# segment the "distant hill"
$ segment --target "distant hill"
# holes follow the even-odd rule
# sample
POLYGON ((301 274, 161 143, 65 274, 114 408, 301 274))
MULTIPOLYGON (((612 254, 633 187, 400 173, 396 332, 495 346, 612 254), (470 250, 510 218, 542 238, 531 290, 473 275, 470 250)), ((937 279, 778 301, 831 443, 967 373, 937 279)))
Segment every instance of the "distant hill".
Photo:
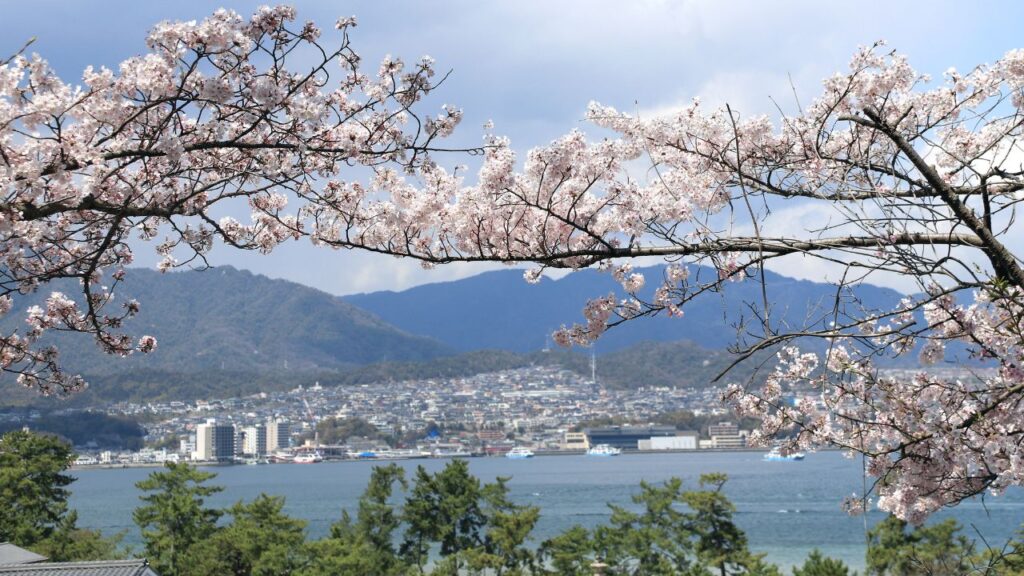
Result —
MULTIPOLYGON (((118 298, 136 298, 142 305, 141 313, 125 325, 132 335, 152 334, 158 338, 158 349, 150 355, 137 355, 124 359, 103 354, 90 338, 79 335, 56 334, 51 340, 59 345, 66 367, 75 371, 95 376, 116 375, 120 377, 136 371, 157 371, 192 374, 214 371, 239 372, 303 372, 330 370, 391 360, 406 361, 425 360, 454 353, 454 349, 433 339, 408 333, 365 311, 318 290, 287 281, 274 279, 226 266, 210 270, 161 273, 146 269, 132 269, 117 290, 118 298)), ((59 282, 47 285, 37 293, 17 299, 14 309, 0 323, 0 328, 7 330, 20 327, 24 317, 20 312, 55 291, 62 291, 72 298, 78 291, 77 283, 59 282)))
MULTIPOLYGON (((458 350, 500 349, 525 352, 541 349, 548 335, 560 326, 582 321, 582 307, 588 299, 614 292, 621 295, 622 290, 609 274, 591 270, 575 272, 557 280, 544 278, 535 286, 524 282, 521 270, 500 270, 456 281, 423 285, 399 292, 386 291, 343 297, 349 302, 406 331, 434 338, 458 350)), ((595 345, 599 353, 621 350, 643 341, 668 342, 690 340, 705 348, 722 349, 736 343, 744 328, 759 330, 748 303, 758 303, 762 300, 759 282, 729 282, 721 292, 704 294, 686 305, 683 318, 657 317, 628 322, 609 331, 595 345)), ((794 328, 822 322, 836 303, 835 285, 794 279, 768 272, 766 276, 773 326, 794 328)), ((840 310, 862 306, 877 310, 893 310, 903 295, 894 290, 863 284, 846 291, 839 303, 840 310)), ((643 296, 650 298, 664 273, 664 266, 638 269, 648 278, 643 296)), ((716 272, 707 268, 693 268, 692 275, 713 278, 716 272)))
MULTIPOLYGON (((91 385, 89 389, 66 400, 57 401, 60 407, 96 406, 121 401, 137 402, 206 399, 246 396, 260 392, 287 390, 316 381, 325 386, 349 386, 381 382, 462 377, 538 365, 562 367, 588 378, 591 374, 590 356, 578 350, 555 350, 520 353, 497 350, 476 351, 422 361, 382 362, 346 368, 303 371, 231 371, 215 369, 198 372, 165 371, 140 368, 104 375, 85 374, 91 385)), ((707 387, 734 359, 726 351, 706 349, 688 341, 670 343, 641 342, 631 347, 597 357, 597 375, 598 383, 611 388, 627 389, 648 386, 707 387)), ((53 408, 52 402, 45 402, 34 393, 13 387, 4 396, 0 405, 36 405, 53 408)), ((742 381, 750 375, 753 363, 738 367, 727 375, 726 382, 742 381)))
MULTIPOLYGON (((381 292, 340 298, 291 282, 271 279, 227 266, 209 270, 165 273, 133 268, 117 295, 140 300, 143 311, 126 326, 132 335, 153 334, 160 340, 156 353, 124 359, 102 354, 88 337, 58 334, 51 340, 60 346, 66 367, 86 376, 92 388, 71 401, 73 405, 92 405, 121 400, 137 401, 228 397, 289 388, 319 380, 323 385, 348 385, 380 381, 461 376, 538 364, 558 365, 589 376, 590 350, 539 350, 548 346, 547 336, 560 325, 579 321, 585 300, 620 289, 608 275, 588 270, 533 285, 525 283, 519 270, 502 270, 452 282, 425 285, 401 292, 381 292)), ((722 292, 705 294, 687 306, 684 318, 656 318, 631 321, 608 332, 596 345, 599 381, 611 387, 666 386, 704 386, 734 359, 724 348, 737 341, 737 329, 752 316, 745 303, 761 300, 758 282, 729 283, 722 292)), ((773 326, 821 322, 823 312, 835 305, 834 286, 768 274, 773 326)), ((842 296, 839 308, 857 305, 875 309, 892 309, 902 295, 892 290, 862 284, 842 296)), ((40 292, 17 299, 14 310, 0 322, 2 330, 21 328, 23 308, 39 302, 53 290, 76 294, 77 284, 66 282, 47 285, 40 292)), ((35 403, 39 398, 8 383, 0 398, 0 405, 35 403)), ((664 271, 659 266, 642 270, 648 277, 648 295, 664 271)), ((729 375, 728 380, 744 379, 752 368, 745 366, 729 375)), ((714 274, 710 269, 697 269, 694 274, 714 274)))

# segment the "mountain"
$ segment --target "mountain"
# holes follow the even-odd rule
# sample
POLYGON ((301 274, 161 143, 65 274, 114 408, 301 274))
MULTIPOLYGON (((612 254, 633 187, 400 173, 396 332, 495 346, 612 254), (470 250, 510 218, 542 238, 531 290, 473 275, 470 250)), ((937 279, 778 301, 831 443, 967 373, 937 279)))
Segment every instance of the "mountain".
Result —
MULTIPOLYGON (((399 292, 384 291, 343 297, 349 302, 406 331, 434 338, 460 351, 467 351, 491 348, 525 352, 542 348, 549 334, 563 324, 568 325, 582 321, 582 308, 587 300, 613 292, 622 296, 622 290, 610 275, 593 270, 574 272, 560 279, 542 278, 538 284, 530 285, 523 280, 521 270, 500 270, 456 281, 423 285, 399 292)), ((748 330, 758 333, 761 327, 748 304, 753 303, 756 309, 762 300, 760 282, 749 280, 727 283, 722 291, 705 293, 687 304, 682 318, 670 318, 664 315, 627 322, 607 332, 595 345, 599 353, 621 350, 643 341, 666 342, 690 340, 706 348, 722 349, 734 344, 748 330)), ((835 285, 794 279, 766 271, 772 323, 778 329, 819 325, 831 319, 830 313, 836 304, 835 285)), ((892 289, 860 284, 844 292, 838 302, 840 313, 846 310, 857 316, 860 306, 871 310, 893 310, 903 295, 892 289)), ((664 274, 663 265, 636 270, 647 277, 647 285, 640 294, 649 299, 664 274)), ((716 273, 711 269, 693 267, 691 277, 714 278, 716 273)))
MULTIPOLYGON (((291 282, 271 279, 227 266, 209 270, 160 273, 145 269, 130 269, 124 284, 117 287, 118 301, 133 297, 143 305, 140 314, 126 324, 130 335, 154 334, 160 343, 155 353, 122 359, 100 353, 90 338, 65 334, 47 335, 60 348, 65 367, 86 377, 92 387, 72 400, 75 405, 92 405, 121 400, 137 401, 228 397, 289 388, 318 380, 325 385, 348 385, 379 381, 460 376, 539 364, 559 365, 589 377, 589 350, 542 351, 552 330, 580 320, 586 299, 621 290, 609 275, 586 269, 557 280, 545 278, 537 285, 526 284, 518 270, 496 271, 457 281, 419 286, 402 292, 381 292, 340 298, 291 282)), ((761 301, 760 285, 753 281, 728 283, 721 292, 705 294, 687 305, 684 318, 643 318, 612 329, 596 343, 599 381, 613 387, 706 385, 734 359, 724 349, 737 341, 737 329, 752 317, 747 303, 761 301)), ((767 274, 773 326, 818 324, 837 302, 834 286, 767 274)), ((841 295, 839 309, 857 306, 883 310, 893 309, 902 295, 892 290, 862 284, 841 295)), ((53 290, 76 296, 78 285, 70 281, 51 283, 36 293, 17 298, 13 311, 0 321, 0 330, 22 329, 25 307, 39 303, 53 290)), ((37 402, 38 397, 11 384, 2 389, 1 405, 37 402)), ((654 267, 641 270, 649 280, 644 295, 649 298, 664 268, 654 267)), ((728 374, 730 382, 745 378, 750 368, 743 367, 728 374)), ((708 269, 693 269, 694 277, 715 273, 708 269)))
MULTIPOLYGON (((575 372, 584 377, 591 376, 591 357, 580 350, 554 350, 523 353, 495 350, 476 351, 426 360, 381 362, 341 369, 304 370, 228 370, 212 369, 194 372, 141 368, 127 369, 102 375, 86 374, 91 386, 85 391, 58 402, 59 408, 100 406, 119 401, 141 402, 206 399, 248 396, 260 392, 282 391, 315 381, 325 386, 353 386, 380 382, 462 377, 532 366, 555 366, 575 372)), ((621 350, 601 355, 597 360, 597 380, 610 388, 628 389, 645 386, 705 387, 728 366, 734 358, 727 351, 703 348, 689 341, 673 342, 642 342, 621 350)), ((5 390, 0 406, 38 406, 45 409, 54 409, 55 405, 44 401, 32 391, 11 387, 5 390)), ((732 369, 726 378, 727 382, 744 381, 759 362, 754 361, 732 369)))
MULTIPOLYGON (((47 335, 48 340, 58 345, 66 368, 86 375, 119 377, 140 371, 192 374, 220 371, 248 373, 261 372, 304 372, 338 369, 384 361, 418 361, 451 354, 453 349, 431 338, 408 333, 367 312, 326 293, 288 281, 277 280, 227 266, 209 270, 162 273, 146 269, 132 269, 115 292, 119 302, 132 297, 142 303, 139 315, 125 323, 127 332, 135 336, 152 333, 159 343, 154 353, 121 358, 103 354, 87 336, 63 334, 47 335)), ((16 329, 24 321, 23 308, 40 302, 53 291, 62 291, 72 298, 79 289, 76 282, 54 282, 34 294, 17 299, 13 310, 0 323, 2 330, 16 329)))

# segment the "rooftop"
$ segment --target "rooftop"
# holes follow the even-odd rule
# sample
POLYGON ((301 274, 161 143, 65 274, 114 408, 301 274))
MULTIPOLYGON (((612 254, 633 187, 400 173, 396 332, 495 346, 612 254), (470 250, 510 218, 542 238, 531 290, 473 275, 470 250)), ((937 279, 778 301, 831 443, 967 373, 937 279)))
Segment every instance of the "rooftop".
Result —
POLYGON ((0 566, 9 565, 16 565, 27 564, 45 561, 46 557, 22 548, 8 542, 0 542, 0 566))
POLYGON ((147 561, 143 559, 132 559, 130 560, 52 563, 48 562, 4 566, 0 566, 0 575, 5 576, 159 576, 148 565, 147 561))

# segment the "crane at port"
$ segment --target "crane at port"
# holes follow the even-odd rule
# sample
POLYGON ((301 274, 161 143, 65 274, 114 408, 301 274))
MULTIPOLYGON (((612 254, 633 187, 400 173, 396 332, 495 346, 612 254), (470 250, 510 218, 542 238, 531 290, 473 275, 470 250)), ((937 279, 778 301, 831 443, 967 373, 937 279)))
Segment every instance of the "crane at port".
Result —
POLYGON ((314 413, 305 397, 303 397, 302 400, 304 405, 310 422, 314 430, 314 450, 318 450, 320 446, 319 441, 318 423, 314 413))

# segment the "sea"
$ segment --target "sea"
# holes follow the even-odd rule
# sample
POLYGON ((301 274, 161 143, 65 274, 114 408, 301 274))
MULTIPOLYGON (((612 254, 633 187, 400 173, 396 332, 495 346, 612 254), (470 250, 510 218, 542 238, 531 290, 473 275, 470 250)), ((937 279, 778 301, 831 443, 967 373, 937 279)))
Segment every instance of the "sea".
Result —
MULTIPOLYGON (((776 462, 763 460, 763 452, 689 452, 625 454, 611 458, 580 455, 541 456, 519 460, 494 457, 469 459, 471 473, 485 481, 510 476, 510 497, 518 503, 539 506, 542 515, 533 536, 536 543, 578 524, 589 528, 609 520, 609 503, 636 508, 629 497, 638 492, 640 481, 661 482, 677 476, 694 489, 701 474, 721 471, 729 476, 725 491, 736 507, 735 521, 746 533, 751 547, 788 572, 816 548, 863 573, 866 529, 885 516, 877 510, 861 516, 848 516, 841 508, 842 498, 861 492, 864 485, 861 462, 834 451, 811 453, 804 461, 776 462)), ((314 539, 325 535, 344 509, 353 513, 376 461, 341 461, 307 465, 287 464, 209 467, 218 476, 210 482, 224 487, 224 491, 209 499, 212 506, 227 506, 240 500, 249 500, 262 493, 286 497, 286 513, 308 521, 307 534, 314 539)), ((80 526, 100 529, 107 535, 124 531, 124 543, 140 551, 140 535, 132 520, 132 510, 140 503, 135 483, 145 478, 153 468, 75 469, 70 505, 78 510, 80 526)), ((1024 490, 1013 490, 1001 496, 971 499, 935 515, 934 519, 957 518, 966 535, 995 548, 1005 543, 1024 522, 1024 490)), ((418 465, 435 472, 447 463, 442 459, 396 461, 410 476, 418 465)))

